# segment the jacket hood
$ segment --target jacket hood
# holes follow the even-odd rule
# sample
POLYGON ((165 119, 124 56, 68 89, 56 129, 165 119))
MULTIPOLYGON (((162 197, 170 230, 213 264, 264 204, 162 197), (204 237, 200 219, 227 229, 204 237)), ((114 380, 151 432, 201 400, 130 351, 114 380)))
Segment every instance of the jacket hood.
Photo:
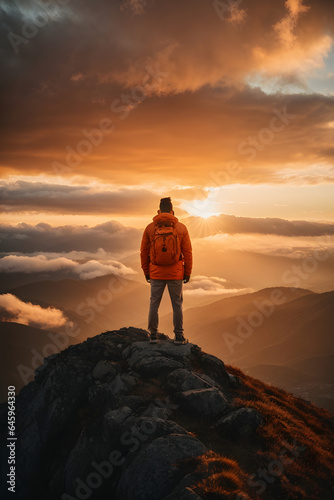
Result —
POLYGON ((162 213, 153 217, 153 222, 155 223, 163 221, 170 221, 175 223, 178 222, 178 218, 173 215, 174 214, 166 213, 162 213))

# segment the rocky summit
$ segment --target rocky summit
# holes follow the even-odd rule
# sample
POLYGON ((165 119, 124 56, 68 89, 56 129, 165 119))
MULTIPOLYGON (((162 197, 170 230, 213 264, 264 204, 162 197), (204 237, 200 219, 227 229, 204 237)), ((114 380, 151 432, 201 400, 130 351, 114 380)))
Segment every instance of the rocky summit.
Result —
MULTIPOLYGON (((2 498, 45 500, 63 499, 124 500, 193 500, 204 498, 256 499, 263 488, 262 498, 312 498, 313 490, 321 494, 321 498, 331 498, 332 485, 330 478, 330 449, 320 442, 316 449, 329 456, 320 479, 312 485, 308 481, 306 472, 299 477, 293 468, 319 461, 310 445, 305 445, 301 423, 297 441, 293 434, 285 433, 285 448, 274 445, 275 417, 289 427, 288 409, 283 398, 289 397, 294 418, 305 424, 303 411, 309 411, 322 432, 333 436, 333 421, 329 413, 277 389, 276 396, 271 387, 262 385, 263 396, 255 395, 260 389, 260 380, 256 388, 241 371, 224 365, 223 361, 203 351, 195 344, 175 345, 169 337, 162 334, 157 344, 149 344, 147 331, 129 327, 103 333, 45 359, 35 372, 35 380, 23 388, 17 398, 16 494, 4 492, 2 498), (290 463, 276 460, 280 453, 290 453, 290 463), (260 479, 258 465, 264 466, 267 478, 260 479), (300 497, 295 495, 293 484, 298 484, 300 497), (276 407, 282 409, 285 404, 284 413, 277 414, 276 407), (272 406, 265 403, 272 397, 272 406)), ((1 435, 6 435, 7 404, 1 405, 1 435)), ((2 450, 1 461, 2 485, 6 482, 5 476, 7 455, 2 450)), ((317 433, 312 426, 308 431, 317 433)))

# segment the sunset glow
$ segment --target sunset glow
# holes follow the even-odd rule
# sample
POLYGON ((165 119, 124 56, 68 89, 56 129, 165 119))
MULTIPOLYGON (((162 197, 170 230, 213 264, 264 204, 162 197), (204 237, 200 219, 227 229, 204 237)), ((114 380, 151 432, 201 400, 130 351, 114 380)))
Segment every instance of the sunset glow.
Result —
MULTIPOLYGON (((85 9, 73 2, 60 6, 58 12, 25 41, 10 34, 25 35, 24 21, 34 22, 41 14, 41 6, 32 2, 14 7, 6 2, 1 8, 5 17, 2 83, 4 102, 1 165, 2 253, 47 251, 53 254, 89 249, 98 253, 101 247, 121 259, 133 254, 131 265, 137 265, 140 233, 157 212, 159 198, 172 196, 175 215, 189 226, 194 242, 194 273, 238 280, 245 289, 259 286, 260 278, 254 279, 247 261, 253 258, 261 268, 264 240, 270 256, 270 274, 279 282, 299 247, 299 260, 309 255, 311 246, 302 238, 313 238, 312 248, 322 245, 332 248, 334 229, 333 96, 334 68, 334 3, 329 1, 304 0, 239 2, 225 9, 223 3, 193 1, 147 2, 136 0, 109 2, 100 0, 98 9, 85 2, 85 9), (88 243, 84 235, 92 232, 98 236, 88 243), (212 253, 208 259, 202 248, 210 248, 212 253), (315 238, 328 237, 324 243, 315 238), (243 276, 237 271, 241 264, 243 276)), ((329 286, 326 275, 334 257, 330 254, 305 281, 324 290, 329 286)))

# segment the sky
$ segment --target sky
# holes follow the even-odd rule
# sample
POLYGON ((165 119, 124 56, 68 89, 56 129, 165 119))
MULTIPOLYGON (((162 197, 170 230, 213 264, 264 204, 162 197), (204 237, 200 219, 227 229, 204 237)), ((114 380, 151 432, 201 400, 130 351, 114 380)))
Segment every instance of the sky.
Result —
MULTIPOLYGON (((308 259, 316 259, 317 268, 299 283, 319 291, 333 289, 334 203, 334 5, 332 0, 130 0, 48 0, 0 1, 2 69, 0 79, 2 102, 0 165, 0 207, 1 211, 0 250, 2 258, 15 253, 19 270, 27 263, 26 257, 44 256, 56 270, 60 259, 76 259, 71 268, 92 261, 113 269, 138 252, 142 231, 156 213, 160 197, 172 196, 176 216, 188 226, 193 242, 195 279, 192 291, 208 278, 215 287, 225 279, 237 282, 239 288, 251 289, 284 283, 283 277, 295 263, 305 267, 308 259), (328 258, 317 258, 319 248, 328 258)), ((131 258, 128 262, 129 276, 136 266, 131 258)), ((2 261, 3 272, 14 272, 12 268, 2 261)))

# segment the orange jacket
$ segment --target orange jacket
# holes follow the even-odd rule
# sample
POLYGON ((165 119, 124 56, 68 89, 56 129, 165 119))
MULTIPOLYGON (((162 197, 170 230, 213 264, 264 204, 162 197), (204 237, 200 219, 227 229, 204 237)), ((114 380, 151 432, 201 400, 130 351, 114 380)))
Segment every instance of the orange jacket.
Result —
POLYGON ((188 231, 185 225, 178 221, 177 217, 176 217, 170 213, 160 213, 154 217, 152 222, 145 228, 142 239, 140 252, 141 260, 141 266, 145 275, 149 274, 151 279, 170 280, 181 280, 186 275, 190 276, 192 269, 192 247, 188 231), (174 264, 167 266, 162 266, 156 265, 150 262, 150 246, 154 238, 155 228, 155 223, 164 220, 173 221, 180 240, 181 251, 183 259, 174 264))

